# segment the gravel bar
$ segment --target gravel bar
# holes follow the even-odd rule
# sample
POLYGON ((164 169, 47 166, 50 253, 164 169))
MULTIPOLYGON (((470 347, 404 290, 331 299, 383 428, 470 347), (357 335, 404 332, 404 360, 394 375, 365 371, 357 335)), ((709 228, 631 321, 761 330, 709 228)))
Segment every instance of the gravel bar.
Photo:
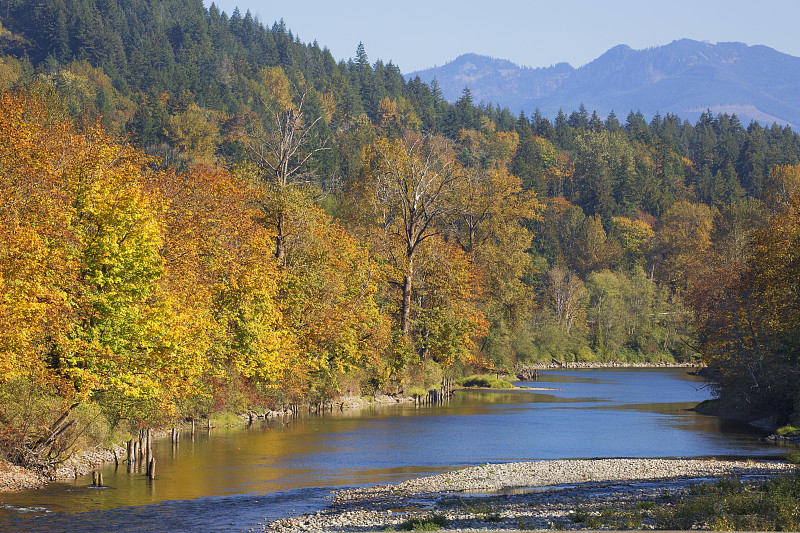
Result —
POLYGON ((728 476, 760 477, 788 471, 795 466, 779 462, 730 461, 702 459, 634 459, 559 460, 482 465, 393 484, 350 489, 332 492, 327 508, 314 514, 289 517, 259 526, 267 531, 294 532, 298 531, 349 532, 378 531, 395 527, 406 520, 436 513, 449 519, 448 530, 582 529, 581 523, 574 523, 568 518, 578 502, 593 508, 659 497, 684 490, 690 483, 728 476))

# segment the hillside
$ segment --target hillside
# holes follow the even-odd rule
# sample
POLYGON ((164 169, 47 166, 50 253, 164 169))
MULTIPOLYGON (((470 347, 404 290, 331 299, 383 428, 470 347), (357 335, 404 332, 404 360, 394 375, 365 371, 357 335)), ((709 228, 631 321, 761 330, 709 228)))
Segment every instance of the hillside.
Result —
POLYGON ((703 112, 736 114, 745 125, 753 119, 763 124, 799 125, 800 118, 800 59, 763 46, 748 46, 742 43, 709 43, 683 39, 664 46, 636 51, 625 45, 614 47, 595 60, 577 69, 564 63, 545 68, 520 67, 508 61, 470 54, 466 54, 443 66, 412 73, 408 77, 419 76, 425 83, 437 79, 446 100, 456 101, 465 86, 469 87, 476 102, 484 101, 531 114, 538 108, 544 116, 552 118, 561 110, 568 112, 581 104, 603 116, 613 110, 620 114, 639 109, 646 116, 671 113, 694 122, 703 112))

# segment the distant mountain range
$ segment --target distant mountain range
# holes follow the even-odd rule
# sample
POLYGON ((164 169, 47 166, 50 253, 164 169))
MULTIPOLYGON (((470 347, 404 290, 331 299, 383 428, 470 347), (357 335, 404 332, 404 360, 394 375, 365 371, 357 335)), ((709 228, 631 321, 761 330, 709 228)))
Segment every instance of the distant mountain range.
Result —
POLYGON ((669 113, 694 121, 704 112, 736 114, 745 126, 752 120, 768 125, 774 122, 797 129, 800 124, 800 58, 785 54, 765 46, 751 46, 741 43, 711 43, 682 39, 663 46, 636 51, 625 45, 616 46, 580 69, 563 62, 546 68, 521 67, 509 61, 467 53, 445 65, 407 74, 406 80, 417 76, 429 83, 436 78, 445 99, 452 102, 461 97, 465 86, 469 87, 475 103, 491 103, 530 115, 538 108, 544 117, 554 118, 560 109, 569 114, 583 104, 590 113, 595 110, 603 117, 613 110, 622 122, 630 111, 640 111, 648 117, 669 113))

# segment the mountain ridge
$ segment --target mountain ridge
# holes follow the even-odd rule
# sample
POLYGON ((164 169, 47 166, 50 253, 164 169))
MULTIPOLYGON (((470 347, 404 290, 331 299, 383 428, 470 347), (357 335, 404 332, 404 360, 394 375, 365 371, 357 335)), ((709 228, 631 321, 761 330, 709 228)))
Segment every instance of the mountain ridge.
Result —
POLYGON ((524 67, 507 60, 470 53, 464 54, 442 66, 409 73, 406 78, 418 77, 429 84, 436 78, 444 98, 452 102, 460 97, 465 87, 469 87, 474 101, 507 107, 513 112, 531 114, 538 109, 544 117, 554 118, 560 110, 574 110, 582 104, 604 117, 612 111, 622 114, 631 111, 640 111, 647 116, 669 113, 694 121, 704 112, 735 112, 743 122, 756 121, 767 124, 776 123, 797 128, 800 123, 800 59, 765 46, 733 42, 710 43, 688 39, 680 39, 666 45, 636 50, 625 44, 616 45, 582 67, 575 68, 564 62, 545 67, 524 67))

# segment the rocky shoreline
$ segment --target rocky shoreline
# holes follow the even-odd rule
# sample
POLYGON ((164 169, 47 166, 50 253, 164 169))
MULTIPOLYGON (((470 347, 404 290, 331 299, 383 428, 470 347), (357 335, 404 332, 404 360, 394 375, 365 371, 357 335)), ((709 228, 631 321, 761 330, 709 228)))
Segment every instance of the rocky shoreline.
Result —
POLYGON ((435 515, 447 519, 447 530, 583 529, 582 524, 571 519, 579 502, 583 512, 594 512, 605 506, 644 501, 684 490, 691 482, 729 476, 767 476, 789 471, 795 466, 779 462, 724 461, 699 459, 636 459, 563 460, 481 465, 428 477, 412 479, 401 483, 337 491, 331 494, 329 507, 312 515, 285 518, 263 526, 264 531, 297 532, 305 531, 338 532, 372 531, 396 528, 407 520, 435 515))
POLYGON ((601 362, 596 361, 592 362, 565 362, 553 361, 549 363, 535 363, 522 365, 518 365, 517 368, 527 368, 535 370, 576 369, 600 369, 613 368, 617 369, 634 368, 704 368, 704 365, 690 362, 621 362, 617 361, 601 362))
POLYGON ((65 479, 91 473, 96 468, 108 462, 114 461, 114 450, 119 458, 123 458, 124 450, 120 445, 111 449, 99 448, 84 451, 68 459, 55 470, 51 475, 47 476, 24 467, 11 464, 4 460, 0 460, 0 493, 14 491, 42 488, 48 483, 60 479, 65 479))

